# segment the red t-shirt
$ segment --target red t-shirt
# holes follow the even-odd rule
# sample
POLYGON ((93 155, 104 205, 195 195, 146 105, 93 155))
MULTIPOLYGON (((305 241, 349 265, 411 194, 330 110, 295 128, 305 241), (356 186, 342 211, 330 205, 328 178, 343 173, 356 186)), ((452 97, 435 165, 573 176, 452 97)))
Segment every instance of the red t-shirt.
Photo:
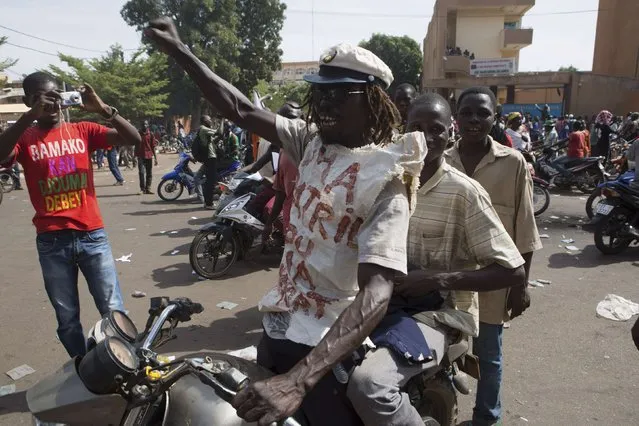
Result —
POLYGON ((584 158, 585 154, 585 137, 582 131, 577 131, 569 134, 569 139, 567 151, 567 156, 571 158, 584 158))
POLYGON ((286 229, 290 221, 290 212, 293 200, 293 192, 298 179, 298 168, 283 150, 280 150, 280 153, 278 167, 273 187, 276 190, 285 192, 286 198, 282 208, 284 230, 286 229))
POLYGON ((136 155, 138 158, 151 159, 153 158, 154 149, 156 145, 156 141, 153 135, 149 130, 145 133, 141 133, 141 142, 137 149, 136 155))
POLYGON ((98 149, 108 149, 107 136, 108 128, 94 123, 82 122, 69 124, 64 123, 58 128, 46 130, 35 127, 30 128, 23 133, 14 150, 14 157, 23 167, 26 182, 32 204, 36 212, 33 220, 37 233, 71 229, 83 231, 89 231, 102 228, 103 224, 96 197, 90 153, 98 149))

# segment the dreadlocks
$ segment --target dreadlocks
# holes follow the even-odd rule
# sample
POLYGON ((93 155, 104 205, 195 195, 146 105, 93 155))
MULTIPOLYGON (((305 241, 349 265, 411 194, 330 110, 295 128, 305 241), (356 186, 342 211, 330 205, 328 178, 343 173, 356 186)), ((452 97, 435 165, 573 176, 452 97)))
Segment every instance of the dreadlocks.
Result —
MULTIPOLYGON (((390 98, 378 84, 368 84, 365 88, 368 107, 368 124, 369 131, 362 135, 364 140, 372 139, 373 143, 378 144, 385 144, 390 142, 394 130, 398 127, 401 120, 400 114, 396 107, 390 98)), ((315 121, 319 116, 313 97, 313 88, 311 84, 301 108, 309 110, 306 118, 307 128, 314 122, 320 128, 320 124, 315 121)))

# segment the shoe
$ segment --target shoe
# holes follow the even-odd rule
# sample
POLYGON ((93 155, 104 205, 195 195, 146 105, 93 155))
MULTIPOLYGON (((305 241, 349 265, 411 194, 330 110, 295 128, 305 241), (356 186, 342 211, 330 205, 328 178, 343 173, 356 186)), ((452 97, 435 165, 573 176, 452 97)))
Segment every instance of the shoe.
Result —
POLYGON ((142 191, 141 189, 138 193, 137 191, 137 195, 143 195, 144 193, 143 189, 142 191))
POLYGON ((123 186, 124 182, 125 181, 117 181, 112 185, 115 186, 123 186))
POLYGON ((153 194, 153 192, 149 190, 145 190, 144 193, 144 194, 151 195, 153 194))
POLYGON ((24 188, 20 186, 21 187, 16 187, 13 189, 18 190, 23 190, 24 188))
POLYGON ((216 210, 216 207, 213 205, 206 205, 203 207, 207 210, 216 210))

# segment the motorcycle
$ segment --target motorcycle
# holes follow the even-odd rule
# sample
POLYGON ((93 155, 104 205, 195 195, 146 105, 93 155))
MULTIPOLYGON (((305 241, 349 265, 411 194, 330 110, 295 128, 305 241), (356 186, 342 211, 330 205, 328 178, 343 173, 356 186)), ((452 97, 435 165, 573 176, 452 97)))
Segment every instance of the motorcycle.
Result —
POLYGON ((16 182, 20 182, 13 168, 7 168, 1 169, 0 167, 0 192, 7 193, 13 191, 16 187, 16 182))
MULTIPOLYGON (((27 406, 37 425, 49 423, 78 426, 102 424, 129 426, 207 425, 236 426, 249 424, 238 417, 230 402, 234 395, 248 385, 250 380, 261 380, 271 377, 273 373, 249 361, 222 353, 202 352, 175 358, 158 354, 157 349, 176 336, 174 332, 179 323, 190 321, 192 316, 203 311, 203 306, 185 298, 171 299, 160 297, 153 297, 145 330, 139 334, 135 325, 123 311, 112 311, 99 320, 89 333, 87 355, 67 361, 59 370, 40 381, 26 392, 27 406)), ((402 388, 422 416, 426 425, 455 425, 457 412, 457 389, 462 393, 469 393, 464 371, 478 368, 474 357, 467 355, 468 343, 467 339, 445 334, 434 329, 427 337, 436 359, 430 362, 426 369, 412 378, 402 388)), ((307 419, 301 410, 293 417, 285 419, 277 424, 289 426, 312 425, 312 419, 307 419)))
POLYGON ((546 181, 533 175, 533 199, 534 215, 538 216, 545 212, 549 206, 550 202, 550 196, 548 188, 549 188, 550 184, 546 181))
POLYGON ((595 216, 594 209, 604 197, 604 192, 605 188, 614 188, 615 185, 618 184, 628 187, 635 177, 635 170, 629 170, 624 173, 619 175, 615 180, 604 182, 598 185, 596 189, 592 192, 588 199, 586 203, 586 212, 589 219, 591 219, 595 216))
MULTIPOLYGON (((178 163, 173 170, 165 174, 158 185, 157 193, 160 198, 165 201, 176 201, 181 195, 186 187, 189 195, 195 193, 194 172, 190 169, 189 164, 193 159, 190 155, 184 152, 180 152, 178 163)), ((235 161, 227 167, 218 171, 218 179, 222 181, 238 170, 241 166, 240 161, 235 161)))
MULTIPOLYGON (((237 260, 243 258, 249 250, 261 243, 261 236, 264 229, 264 223, 261 219, 261 212, 254 212, 247 209, 251 201, 255 199, 257 190, 263 183, 264 178, 258 173, 251 175, 241 173, 233 177, 228 186, 224 184, 220 185, 225 193, 221 197, 212 223, 205 225, 199 230, 191 244, 189 254, 191 266, 198 275, 207 279, 216 279, 226 274, 237 260)), ((280 232, 279 238, 283 246, 283 237, 280 232)))
POLYGON ((606 182, 608 175, 604 170, 603 161, 603 157, 589 157, 572 160, 565 164, 568 174, 566 177, 553 167, 553 163, 560 149, 556 144, 543 149, 542 154, 537 161, 535 165, 535 172, 538 177, 551 183, 560 188, 569 190, 573 185, 583 192, 590 194, 594 188, 602 182, 606 182))
POLYGON ((639 240, 639 192, 633 190, 630 186, 616 180, 602 189, 602 194, 605 198, 600 201, 594 210, 595 215, 589 226, 595 226, 594 240, 596 247, 604 254, 618 254, 623 252, 634 242, 639 240))

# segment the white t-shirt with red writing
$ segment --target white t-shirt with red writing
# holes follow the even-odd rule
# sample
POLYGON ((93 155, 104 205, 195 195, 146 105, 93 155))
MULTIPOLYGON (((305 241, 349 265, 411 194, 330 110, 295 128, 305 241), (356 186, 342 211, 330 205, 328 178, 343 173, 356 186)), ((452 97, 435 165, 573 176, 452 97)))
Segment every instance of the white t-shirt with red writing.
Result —
POLYGON ((290 215, 290 224, 285 237, 285 251, 280 267, 278 284, 266 294, 260 303, 260 310, 266 313, 263 323, 268 334, 273 338, 283 338, 311 346, 317 345, 339 316, 352 302, 359 292, 357 273, 359 263, 371 263, 406 274, 406 246, 410 209, 404 177, 418 178, 426 152, 426 144, 421 132, 399 136, 385 147, 373 145, 352 149, 339 145, 323 145, 314 127, 308 128, 305 122, 277 116, 276 125, 284 149, 294 163, 299 164, 299 177, 294 192, 290 215))
POLYGON ((23 166, 25 178, 31 201, 35 211, 33 222, 38 234, 46 232, 70 229, 84 231, 89 231, 102 228, 103 224, 95 193, 90 152, 107 148, 107 127, 88 122, 79 123, 63 123, 60 127, 46 130, 38 127, 32 127, 26 130, 20 138, 14 150, 13 157, 23 166))

